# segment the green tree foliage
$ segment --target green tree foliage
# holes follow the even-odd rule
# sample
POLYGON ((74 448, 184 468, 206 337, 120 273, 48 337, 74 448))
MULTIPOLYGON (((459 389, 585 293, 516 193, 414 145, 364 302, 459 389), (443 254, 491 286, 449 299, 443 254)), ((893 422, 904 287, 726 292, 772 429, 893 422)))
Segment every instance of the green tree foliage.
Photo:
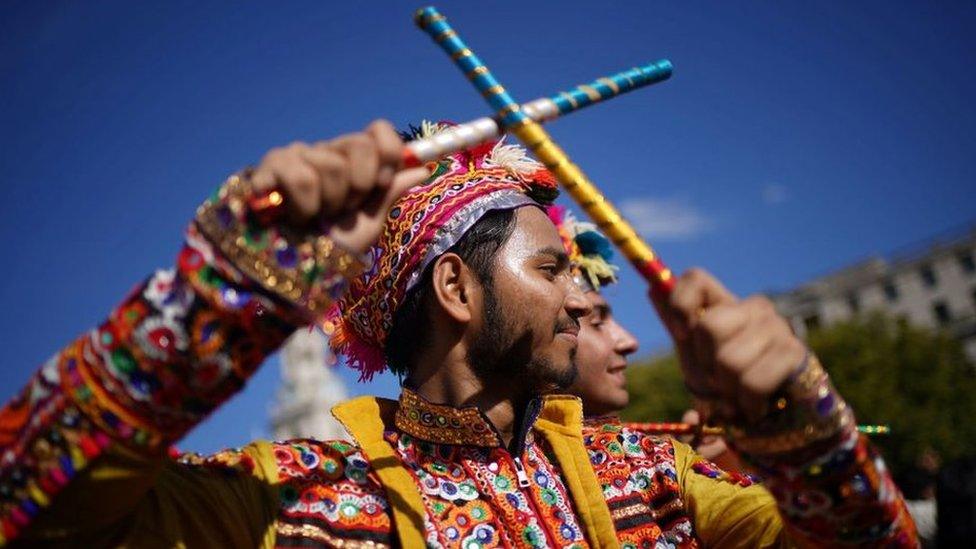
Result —
POLYGON ((833 325, 810 334, 809 343, 832 377, 835 385, 852 407, 860 423, 891 424, 892 434, 875 439, 893 470, 898 474, 908 471, 925 449, 932 448, 946 461, 965 455, 976 455, 976 370, 966 357, 960 342, 947 334, 913 326, 904 321, 877 312, 854 320, 833 325))
MULTIPOLYGON (((830 373, 837 388, 854 409, 860 423, 889 424, 892 429, 891 435, 873 437, 896 475, 908 472, 925 449, 933 449, 946 461, 965 455, 976 455, 976 370, 966 357, 960 343, 947 334, 909 325, 904 321, 877 312, 819 330, 810 335, 808 343, 830 373)), ((672 354, 633 365, 627 372, 632 403, 620 414, 628 421, 678 421, 690 404, 690 397, 684 388, 678 362, 672 354)))
POLYGON ((629 405, 621 413, 622 418, 628 421, 642 422, 659 421, 680 421, 682 415, 691 405, 691 398, 685 387, 679 364, 675 354, 666 354, 631 366, 626 372, 629 391, 631 396, 629 405))

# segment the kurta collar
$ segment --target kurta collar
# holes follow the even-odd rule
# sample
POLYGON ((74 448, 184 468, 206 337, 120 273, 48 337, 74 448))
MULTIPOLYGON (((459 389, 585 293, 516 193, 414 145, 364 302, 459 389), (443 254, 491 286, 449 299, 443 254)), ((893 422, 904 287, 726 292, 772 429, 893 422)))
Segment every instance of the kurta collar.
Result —
POLYGON ((431 403, 410 389, 404 388, 399 399, 399 404, 395 417, 395 424, 398 430, 418 439, 439 444, 465 445, 485 447, 502 447, 502 439, 487 417, 476 406, 457 408, 445 405, 431 403))
MULTIPOLYGON (((334 406, 333 413, 349 431, 380 478, 392 507, 401 547, 423 546, 423 524, 416 519, 423 514, 424 504, 414 478, 384 436, 392 420, 400 431, 428 440, 430 436, 445 437, 449 431, 443 425, 455 425, 452 419, 457 419, 457 444, 471 443, 475 424, 480 424, 478 439, 488 446, 501 446, 501 439, 483 414, 474 407, 459 409, 427 402, 405 389, 398 402, 370 397, 360 397, 334 406), (436 420, 436 411, 447 412, 443 421, 436 420), (431 413, 426 422, 420 420, 422 411, 431 413), (416 411, 415 419, 411 421, 411 409, 416 411), (461 420, 471 418, 473 423, 467 424, 461 420), (428 433, 428 437, 421 436, 421 428, 428 433)), ((528 423, 547 440, 575 505, 588 540, 593 547, 619 547, 611 515, 582 438, 582 403, 576 396, 550 395, 538 400, 533 421, 528 423)))

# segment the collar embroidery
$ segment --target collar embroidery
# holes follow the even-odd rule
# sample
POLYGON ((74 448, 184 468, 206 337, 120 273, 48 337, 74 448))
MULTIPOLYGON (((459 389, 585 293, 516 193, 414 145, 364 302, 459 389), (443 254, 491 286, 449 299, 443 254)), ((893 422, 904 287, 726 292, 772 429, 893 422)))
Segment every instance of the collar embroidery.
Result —
POLYGON ((404 388, 399 399, 399 404, 395 417, 395 424, 398 430, 421 440, 440 444, 463 445, 485 447, 498 447, 503 445, 497 432, 487 418, 475 407, 454 408, 450 406, 431 403, 409 389, 404 388))

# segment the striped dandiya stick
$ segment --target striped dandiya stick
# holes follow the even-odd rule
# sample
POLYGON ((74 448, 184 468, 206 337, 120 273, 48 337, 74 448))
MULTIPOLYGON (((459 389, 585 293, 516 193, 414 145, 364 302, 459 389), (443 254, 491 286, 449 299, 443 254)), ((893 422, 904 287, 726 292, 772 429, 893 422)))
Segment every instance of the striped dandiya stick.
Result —
MULTIPOLYGON (((640 88, 666 80, 672 75, 672 65, 670 61, 663 59, 652 63, 600 78, 588 84, 579 85, 571 90, 558 93, 550 97, 543 97, 521 105, 520 110, 536 122, 545 122, 577 110, 640 88)), ((484 117, 448 128, 431 137, 410 142, 404 148, 403 167, 414 167, 498 138, 504 133, 503 123, 492 117, 484 117)))
POLYGON ((675 285, 672 273, 630 225, 579 168, 569 158, 537 122, 527 115, 475 54, 467 47, 444 17, 433 6, 416 11, 415 21, 451 58, 487 101, 506 130, 515 135, 555 176, 566 191, 652 286, 653 291, 662 294, 670 293, 675 285))
MULTIPOLYGON (((721 427, 684 423, 664 422, 632 423, 628 422, 627 425, 644 432, 654 434, 686 435, 721 436, 725 434, 725 430, 721 427)), ((857 430, 861 433, 869 435, 890 435, 891 429, 889 425, 872 425, 858 425, 857 430)))
POLYGON ((720 436, 724 434, 724 428, 714 426, 672 422, 651 422, 639 423, 627 422, 626 425, 636 430, 651 434, 688 435, 720 436))

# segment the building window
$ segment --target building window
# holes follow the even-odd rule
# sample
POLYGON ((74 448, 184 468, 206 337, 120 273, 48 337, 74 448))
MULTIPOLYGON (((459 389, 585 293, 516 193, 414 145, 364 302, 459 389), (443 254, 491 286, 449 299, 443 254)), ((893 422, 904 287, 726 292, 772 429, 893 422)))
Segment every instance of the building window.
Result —
POLYGON ((888 280, 884 283, 883 290, 886 297, 889 302, 893 302, 897 300, 899 296, 898 289, 893 280, 888 280))
POLYGON ((805 317, 803 321, 806 328, 807 332, 811 332, 817 330, 820 326, 820 319, 818 315, 815 314, 805 317))
POLYGON ((856 293, 852 292, 847 295, 846 300, 849 308, 854 316, 860 312, 860 302, 858 297, 856 293))
POLYGON ((951 316, 946 302, 942 301, 938 301, 933 303, 932 307, 933 313, 938 323, 943 326, 947 324, 951 321, 951 316))
POLYGON ((971 274, 976 272, 976 261, 974 261, 974 257, 972 252, 964 251, 957 254, 957 259, 961 268, 963 272, 971 274))
POLYGON ((937 283, 936 275, 931 265, 924 265, 919 268, 919 274, 925 286, 931 288, 935 287, 937 283))

